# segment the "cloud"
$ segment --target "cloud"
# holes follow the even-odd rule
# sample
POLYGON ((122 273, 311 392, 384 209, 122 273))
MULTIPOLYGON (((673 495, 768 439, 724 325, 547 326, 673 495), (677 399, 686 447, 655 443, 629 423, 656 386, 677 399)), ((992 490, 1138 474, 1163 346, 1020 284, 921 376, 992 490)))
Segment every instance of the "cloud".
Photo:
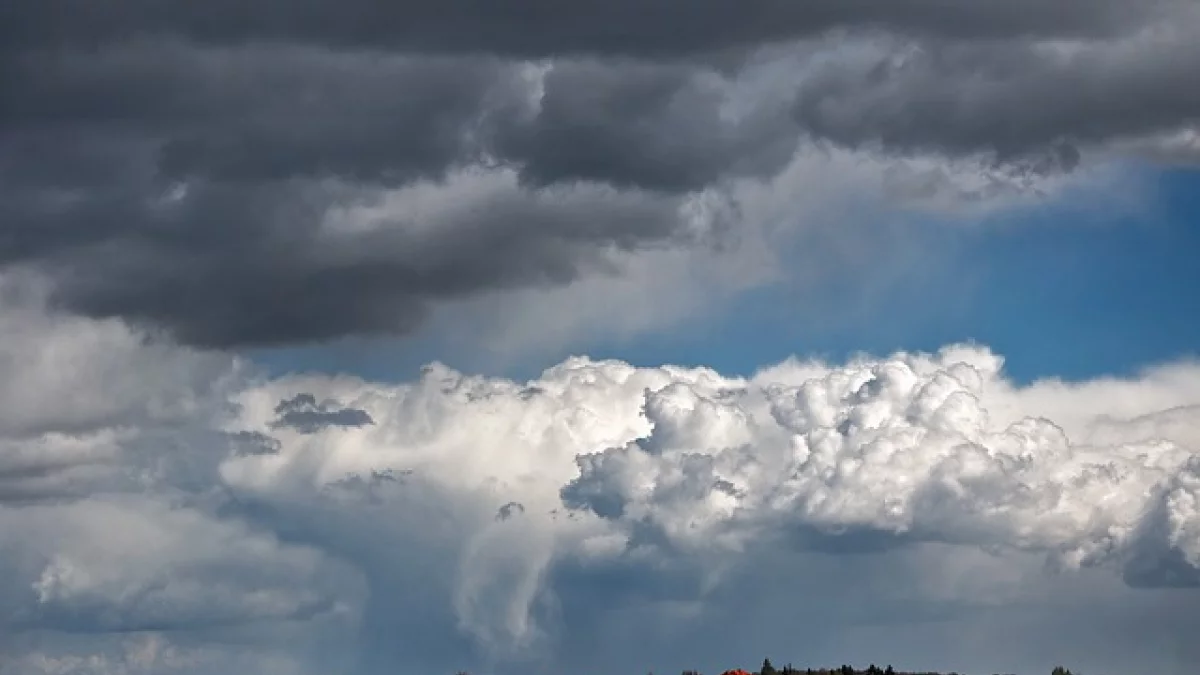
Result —
POLYGON ((517 516, 525 512, 524 506, 518 502, 509 502, 501 506, 497 511, 496 520, 506 520, 517 516))
POLYGON ((281 441, 263 433, 242 431, 229 435, 234 454, 243 455, 268 455, 278 453, 282 447, 281 441))
POLYGON ((528 193, 504 170, 480 176, 463 175, 445 187, 415 184, 387 197, 386 209, 354 208, 327 218, 301 213, 298 220, 285 204, 304 198, 322 200, 320 186, 272 187, 254 196, 234 187, 196 188, 173 207, 181 220, 174 234, 146 232, 153 240, 131 245, 120 257, 103 256, 95 248, 41 261, 38 266, 54 282, 53 301, 67 310, 106 317, 124 317, 142 325, 167 327, 174 338, 201 346, 222 347, 320 341, 345 335, 407 332, 422 323, 431 303, 490 291, 566 284, 584 275, 614 273, 618 254, 684 242, 712 225, 694 220, 687 207, 689 199, 613 191, 601 186, 581 185, 528 193), (210 208, 232 209, 220 217, 231 229, 228 238, 194 241, 191 234, 202 228, 210 208), (457 200, 439 202, 417 222, 410 221, 405 208, 427 188, 457 200), (225 255, 233 239, 248 235, 235 259, 225 255), (186 257, 175 266, 163 262, 186 257))
POLYGON ((10 107, 5 110, 6 208, 15 233, 0 250, 0 259, 33 269, 49 280, 54 304, 81 314, 128 319, 162 329, 185 343, 218 347, 319 341, 346 335, 408 332, 423 321, 431 303, 505 289, 569 284, 579 277, 611 271, 616 254, 692 243, 707 225, 688 211, 697 196, 563 180, 536 190, 519 185, 514 169, 487 159, 489 129, 526 114, 537 80, 525 65, 488 58, 334 53, 297 46, 209 48, 145 41, 119 44, 92 58, 73 50, 8 54, 10 107))
POLYGON ((116 638, 106 637, 98 642, 90 636, 75 635, 69 640, 58 639, 48 646, 44 640, 36 647, 18 652, 0 653, 0 673, 7 675, 158 675, 164 673, 192 675, 221 672, 253 672, 268 675, 296 675, 307 672, 307 665, 285 654, 261 654, 252 649, 229 644, 220 650, 192 642, 176 633, 146 631, 116 638))
POLYGON ((58 499, 88 494, 96 481, 106 478, 113 462, 117 460, 120 434, 106 430, 91 434, 74 434, 50 433, 27 439, 6 439, 0 442, 0 503, 16 503, 58 499))
POLYGON ((156 500, 90 498, 83 501, 50 507, 33 506, 5 514, 7 547, 13 547, 18 536, 28 540, 18 547, 25 556, 38 556, 40 571, 13 569, 29 590, 10 605, 10 620, 18 629, 45 628, 68 631, 128 633, 149 630, 193 630, 266 620, 294 620, 337 611, 353 598, 340 599, 330 592, 354 591, 352 574, 348 586, 334 589, 323 588, 339 575, 320 568, 330 564, 318 552, 282 545, 228 521, 220 522, 195 509, 180 509, 156 500))
MULTIPOLYGON (((1153 511, 1165 504, 1171 518, 1194 519, 1177 511, 1189 502, 1193 471, 1192 451, 1157 436, 1106 446, 1076 446, 1053 421, 1028 417, 998 428, 989 424, 982 383, 995 377, 996 362, 986 354, 967 355, 974 362, 925 364, 901 358, 837 370, 794 387, 763 391, 759 416, 748 415, 742 395, 726 398, 676 385, 646 397, 646 414, 655 429, 647 438, 580 458, 581 475, 564 489, 564 500, 620 525, 622 531, 663 541, 674 547, 721 546, 739 552, 754 531, 792 529, 803 546, 868 550, 923 541, 1035 551, 1069 567, 1118 561, 1140 547, 1153 511)), ((1200 550, 1189 552, 1177 524, 1161 543, 1195 565, 1200 550)))
POLYGON ((1166 135, 1187 130, 1200 107, 1200 100, 1183 84, 1200 56, 1195 47, 1195 8, 1177 17, 1179 23, 1133 31, 1117 40, 1013 43, 967 42, 871 45, 861 56, 827 64, 800 85, 795 112, 801 126, 817 137, 854 147, 871 146, 902 154, 922 151, 952 155, 992 153, 1000 160, 1018 160, 1031 173, 1053 173, 1072 170, 1080 161, 1079 146, 1088 149, 1116 141, 1166 135))
MULTIPOLYGON (((978 348, 953 348, 937 356, 905 355, 837 367, 811 363, 783 365, 749 380, 727 379, 703 370, 636 369, 617 362, 569 361, 528 385, 465 376, 434 367, 413 387, 364 394, 351 379, 329 381, 322 395, 353 399, 379 421, 378 427, 316 437, 293 449, 293 464, 319 477, 406 466, 406 485, 383 491, 371 506, 388 512, 428 503, 432 490, 476 510, 447 522, 467 543, 448 548, 460 571, 439 578, 456 609, 454 623, 505 654, 512 644, 530 649, 572 640, 548 618, 581 610, 579 594, 595 583, 664 609, 683 598, 716 612, 725 587, 757 567, 763 547, 799 556, 855 553, 904 558, 929 546, 950 546, 941 556, 952 559, 984 548, 996 560, 1053 560, 1065 571, 1043 580, 1034 565, 1023 563, 1019 582, 1069 586, 1080 565, 1098 565, 1113 577, 1141 554, 1182 553, 1180 535, 1143 536, 1156 504, 1172 502, 1176 483, 1187 478, 1195 431, 1185 421, 1148 427, 1144 412, 1170 401, 1195 400, 1196 370, 1187 364, 1152 371, 1134 380, 1012 387, 999 374, 1000 359, 978 348), (811 456, 797 477, 776 465, 797 460, 797 445, 819 437, 847 439, 828 446, 826 464, 811 456), (496 510, 519 497, 526 510, 521 518, 496 520, 496 510), (1061 428, 1025 416, 1043 409, 1062 420, 1061 428), (971 396, 990 413, 985 438, 972 438, 984 424, 971 396), (592 514, 563 511, 559 493, 592 514), (650 581, 670 570, 674 590, 650 581), (576 453, 584 453, 582 471, 573 468, 576 453)), ((223 469, 229 483, 269 501, 296 499, 293 469, 270 459, 231 462, 223 469)), ((975 612, 957 604, 1016 602, 962 587, 938 612, 975 612)), ((243 423, 267 420, 272 393, 246 393, 243 423)), ((387 554, 374 547, 359 551, 362 560, 387 554)), ((417 533, 403 527, 395 536, 407 541, 417 533)), ((910 597, 902 607, 929 602, 910 597)), ((1151 585, 1174 583, 1160 576, 1151 585)))
POLYGON ((237 371, 228 356, 185 350, 132 329, 119 320, 96 321, 45 312, 47 286, 38 280, 15 275, 0 276, 0 331, 6 336, 0 345, 0 428, 6 433, 30 438, 50 431, 83 434, 120 424, 151 425, 205 416, 212 397, 237 371))
MULTIPOLYGON (((404 469, 404 480, 377 484, 368 501, 349 497, 338 505, 413 517, 414 507, 441 524, 434 528, 394 521, 392 541, 420 541, 424 552, 458 562, 422 578, 452 602, 448 624, 463 630, 496 659, 572 658, 555 648, 581 639, 570 627, 586 612, 622 612, 643 604, 656 621, 675 621, 684 633, 707 625, 709 612, 727 612, 728 592, 762 593, 746 586, 768 550, 817 570, 823 557, 865 559, 864 566, 912 564, 909 583, 937 585, 929 564, 971 559, 993 571, 995 588, 924 589, 897 603, 894 615, 873 614, 880 589, 861 601, 872 622, 910 621, 912 611, 950 617, 980 611, 1033 611, 1038 593, 1063 594, 1079 580, 1123 597, 1122 580, 1145 590, 1191 584, 1200 559, 1194 536, 1197 426, 1187 414, 1169 412, 1200 397, 1200 369, 1190 362, 1161 367, 1130 379, 1014 386, 1003 377, 1001 358, 981 347, 960 344, 933 354, 899 354, 838 365, 792 361, 747 378, 727 378, 706 369, 637 368, 615 361, 568 360, 529 383, 474 377, 432 365, 418 382, 397 387, 368 384, 351 378, 295 377, 243 392, 237 424, 253 430, 269 423, 276 392, 297 387, 358 405, 376 420, 375 426, 297 437, 276 456, 230 458, 220 469, 226 485, 242 498, 313 516, 312 487, 387 469, 404 469), (1008 563, 1020 571, 1010 578, 998 570, 1008 563)), ((405 553, 355 539, 352 550, 361 564, 394 570, 405 553)), ((374 648, 401 661, 408 647, 374 648)), ((798 582, 773 575, 776 592, 798 582)))
MULTIPOLYGON (((283 400, 274 408, 279 417, 270 427, 275 428, 291 428, 301 433, 308 434, 315 433, 326 427, 361 427, 375 423, 367 412, 358 409, 340 407, 334 402, 326 401, 319 403, 312 394, 300 393, 289 399, 283 400)), ((241 434, 252 434, 255 432, 241 432, 241 434)))
POLYGON ((457 0, 448 4, 417 1, 386 7, 363 0, 346 5, 326 1, 307 4, 282 20, 273 4, 246 8, 232 2, 215 2, 200 9, 160 5, 142 0, 124 0, 103 13, 81 3, 61 2, 49 6, 29 1, 12 6, 4 36, 18 44, 27 41, 101 41, 119 39, 133 32, 155 32, 218 44, 256 39, 311 42, 330 47, 364 46, 419 51, 487 51, 526 57, 578 52, 655 56, 679 55, 806 36, 839 27, 874 27, 920 34, 983 38, 1050 35, 1101 36, 1124 30, 1178 3, 1153 2, 1138 6, 1119 0, 1070 0, 1050 8, 1033 1, 1005 2, 986 0, 962 7, 929 0, 909 0, 885 4, 826 0, 798 5, 787 0, 756 0, 752 2, 656 0, 650 6, 628 0, 610 3, 582 0, 559 6, 523 0, 504 10, 471 0, 457 0))
POLYGON ((655 64, 562 60, 551 65, 542 77, 537 107, 528 118, 499 131, 494 145, 500 156, 521 167, 521 177, 537 186, 572 180, 602 181, 620 187, 636 187, 675 192, 703 189, 726 177, 739 175, 769 177, 781 170, 795 153, 799 132, 781 105, 765 105, 734 116, 728 111, 735 104, 733 83, 716 73, 681 64, 655 64))
MULTIPOLYGON (((197 8, 127 0, 96 8, 68 0, 48 3, 18 2, 4 9, 0 89, 0 201, 10 234, 0 244, 0 267, 41 276, 55 306, 76 315, 126 320, 190 345, 222 348, 308 344, 353 337, 412 335, 442 311, 510 303, 510 298, 598 284, 660 263, 694 258, 685 275, 709 269, 710 248, 732 256, 764 226, 752 197, 768 185, 794 200, 826 198, 817 189, 786 181, 797 164, 857 175, 863 171, 822 151, 847 154, 875 173, 850 200, 889 198, 907 208, 913 198, 947 204, 998 202, 1059 190, 1062 176, 1135 157, 1187 162, 1198 104, 1186 77, 1196 59, 1191 3, 1074 0, 1050 10, 1035 2, 792 2, 780 0, 631 3, 522 4, 502 11, 483 4, 310 3, 282 14, 270 3, 250 8, 222 1, 197 8)), ((792 222, 796 240, 815 224, 792 222)))
MULTIPOLYGON (((796 659, 846 659, 838 634, 871 635, 870 644, 920 666, 1042 668, 1038 648, 1049 621, 1130 634, 1111 655, 1082 633, 1045 645, 1082 666, 1133 658, 1171 674, 1188 672, 1186 628, 1197 615, 1191 592, 1199 568, 1195 407, 1200 405, 1200 366, 1187 362, 1163 365, 1129 378, 1014 385, 1004 377, 1001 358, 981 346, 956 344, 937 353, 863 357, 841 364, 790 360, 742 379, 703 368, 635 367, 619 361, 565 360, 529 382, 465 375, 435 363, 410 383, 383 384, 352 377, 296 374, 268 379, 227 358, 210 388, 182 368, 165 380, 194 393, 196 415, 153 417, 132 406, 128 423, 104 422, 79 436, 72 415, 45 419, 37 434, 0 426, 0 533, 3 667, 20 672, 140 672, 122 657, 125 641, 138 634, 163 634, 180 656, 178 671, 206 675, 234 668, 302 675, 334 669, 371 675, 400 668, 486 668, 500 673, 588 661, 601 668, 678 667, 681 653, 708 669, 773 653, 796 659), (1005 631, 1032 644, 1024 658, 983 648, 929 664, 918 647, 971 639, 972 631, 1005 631), (294 411, 369 416, 373 424, 278 425, 294 411), (1141 650, 1151 630, 1176 651, 1141 650), (795 606, 822 609, 797 616, 795 606), (731 628, 729 615, 749 617, 731 628)), ((187 362, 192 351, 138 339, 131 331, 129 351, 187 362)))
POLYGON ((160 634, 150 633, 126 640, 111 654, 92 653, 87 655, 32 653, 17 659, 0 658, 0 673, 30 673, 64 675, 132 675, 136 673, 169 672, 180 672, 205 663, 207 655, 199 650, 180 649, 160 634))
POLYGON ((1191 673, 1200 575, 1200 366, 1171 363, 1126 378, 1013 385, 999 356, 976 344, 830 363, 791 360, 744 378, 693 368, 568 358, 529 382, 473 376, 434 363, 401 384, 302 374, 270 378, 233 354, 239 349, 401 334, 475 342, 501 356, 635 334, 711 310, 756 285, 842 276, 865 290, 917 255, 907 233, 879 224, 902 211, 961 222, 1059 197, 1130 191, 1128 160, 1195 161, 1195 9, 1186 1, 795 2, 782 0, 529 3, 308 3, 282 11, 275 4, 17 1, 0 8, 0 515, 0 673, 281 673, 487 672, 743 666, 770 653, 797 660, 909 659, 916 668, 1042 670, 1048 662, 1191 673), (1029 647, 1016 655, 997 634, 1029 647))

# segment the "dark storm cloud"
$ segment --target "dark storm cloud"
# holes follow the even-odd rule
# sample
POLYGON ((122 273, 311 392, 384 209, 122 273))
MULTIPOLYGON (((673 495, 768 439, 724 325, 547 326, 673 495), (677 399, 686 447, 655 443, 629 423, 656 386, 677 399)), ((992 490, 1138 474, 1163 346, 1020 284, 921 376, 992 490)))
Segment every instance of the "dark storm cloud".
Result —
POLYGON ((381 229, 356 235, 326 236, 319 230, 320 214, 333 199, 320 185, 303 182, 249 188, 232 184, 197 186, 162 214, 153 207, 130 208, 130 219, 119 212, 103 213, 104 203, 77 213, 66 236, 91 242, 88 247, 60 250, 43 263, 58 282, 51 299, 57 306, 94 316, 121 316, 152 327, 163 326, 177 339, 203 346, 265 345, 336 338, 351 333, 401 333, 414 329, 424 319, 430 302, 488 290, 567 283, 585 272, 610 272, 609 253, 681 237, 678 198, 596 191, 529 192, 511 188, 480 196, 465 194, 457 198, 476 202, 473 208, 414 224, 398 213, 381 229), (87 228, 88 215, 102 219, 96 226, 113 229, 113 237, 101 244, 87 228))
POLYGON ((1086 46, 1077 50, 1055 49, 1042 45, 928 44, 901 57, 889 52, 865 63, 835 63, 804 82, 797 98, 796 119, 814 136, 853 147, 877 145, 894 152, 928 152, 958 155, 988 151, 1003 159, 1047 153, 1051 163, 1070 170, 1079 153, 1053 149, 1071 143, 1093 144, 1115 139, 1167 132, 1200 118, 1200 89, 1192 85, 1200 62, 1195 30, 1178 35, 1131 41, 1124 45, 1086 46))
MULTIPOLYGON (((503 109, 503 97, 520 93, 513 82, 514 67, 486 58, 421 58, 376 54, 340 54, 300 47, 252 47, 206 50, 175 44, 139 42, 115 46, 100 53, 39 51, 14 56, 8 63, 0 114, 9 141, 30 143, 49 134, 69 133, 97 143, 141 139, 154 149, 155 169, 160 180, 202 178, 243 184, 299 177, 337 177, 358 181, 400 183, 422 176, 438 176, 450 165, 472 160, 469 133, 490 104, 503 109)), ((92 182, 99 177, 85 174, 79 178, 92 182)), ((47 158, 57 168, 64 163, 47 158)))
POLYGON ((0 39, 9 44, 46 43, 94 44, 145 34, 166 34, 208 43, 225 44, 259 40, 304 42, 334 47, 366 47, 439 52, 490 52, 533 57, 585 52, 653 56, 687 54, 808 36, 836 27, 865 27, 955 37, 1003 37, 1017 35, 1108 35, 1151 17, 1171 0, 1130 2, 1123 0, 974 0, 968 3, 939 0, 803 0, 572 0, 558 3, 544 0, 402 0, 398 2, 312 0, 308 2, 217 0, 202 3, 156 0, 117 0, 100 4, 88 0, 17 0, 6 3, 0 18, 0 39))
MULTIPOLYGON (((30 264, 52 276, 55 305, 76 313, 129 318, 189 343, 217 347, 305 342, 358 333, 405 333, 419 326, 433 301, 500 289, 568 283, 588 271, 612 271, 611 253, 676 241, 690 225, 681 215, 684 195, 570 184, 587 170, 542 165, 538 121, 528 119, 530 89, 521 82, 521 65, 483 57, 421 57, 368 53, 338 53, 294 47, 206 49, 142 40, 91 53, 43 50, 20 53, 3 62, 5 96, 0 104, 0 186, 5 234, 0 240, 0 262, 30 264), (330 235, 321 231, 332 210, 377 202, 383 189, 412 185, 415 180, 446 192, 446 208, 417 217, 403 210, 380 217, 389 227, 330 235), (491 146, 515 145, 530 155, 528 170, 544 177, 544 190, 490 182, 473 191, 471 179, 460 191, 448 174, 478 165, 491 146), (556 186, 550 170, 561 170, 567 182, 556 186)), ((635 104, 641 84, 620 82, 610 74, 602 76, 605 95, 635 104)), ((621 169, 646 177, 659 155, 626 158, 621 169)), ((665 177, 658 184, 704 187, 695 180, 665 177)), ((663 129, 670 125, 651 100, 645 107, 663 129)), ((585 166, 597 151, 582 147, 575 154, 585 166)), ((627 186, 637 182, 611 174, 594 176, 627 186)), ((521 158, 488 159, 493 166, 515 165, 521 158)), ((572 77, 602 77, 594 68, 572 77)), ((685 169, 677 161, 659 173, 685 169)), ((609 122, 619 137, 621 118, 609 122)), ((554 124, 572 124, 560 114, 554 124)))
POLYGON ((657 66, 631 62, 620 68, 592 61, 561 63, 547 74, 538 115, 524 124, 510 125, 496 142, 501 155, 522 166, 522 177, 536 186, 572 179, 605 181, 620 186, 646 187, 673 192, 699 189, 716 182, 726 175, 771 175, 783 167, 795 150, 799 131, 782 110, 766 110, 758 117, 734 124, 720 115, 725 96, 715 82, 705 82, 704 74, 683 66, 657 66))
POLYGON ((1082 146, 1176 130, 1200 116, 1195 88, 1187 86, 1198 58, 1190 34, 1123 49, 1119 40, 1188 2, 988 0, 974 2, 830 0, 641 0, 381 2, 234 2, 19 0, 0 6, 0 267, 30 269, 47 277, 57 308, 94 317, 121 317, 194 345, 221 347, 305 343, 352 335, 412 333, 440 302, 510 289, 566 285, 588 274, 618 273, 621 254, 653 247, 693 245, 705 228, 684 214, 698 191, 723 192, 732 179, 776 176, 805 138, 890 152, 992 157, 1013 172, 1037 176, 1073 169, 1082 146), (781 80, 741 86, 750 48, 803 39, 814 55, 781 80), (817 58, 840 30, 879 55, 876 60, 817 58), (1071 58, 1045 54, 1032 39, 1087 38, 1089 47, 1071 58), (415 194, 387 201, 398 188, 415 194))

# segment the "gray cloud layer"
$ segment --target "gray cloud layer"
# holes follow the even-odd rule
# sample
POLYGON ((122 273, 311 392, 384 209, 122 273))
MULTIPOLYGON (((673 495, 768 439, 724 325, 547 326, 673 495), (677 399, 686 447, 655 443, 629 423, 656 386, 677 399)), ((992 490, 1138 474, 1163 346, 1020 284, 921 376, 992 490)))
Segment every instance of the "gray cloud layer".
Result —
MULTIPOLYGON (((834 65, 801 86, 796 113, 801 125, 816 136, 851 145, 875 143, 900 152, 927 151, 967 154, 988 148, 1001 157, 1018 157, 1063 143, 1088 144, 1158 132, 1196 121, 1200 108, 1200 96, 1190 84, 1200 60, 1195 29, 1187 25, 1181 29, 1156 31, 1115 42, 1058 48, 1035 44, 931 44, 902 57, 834 65)), ((1184 15, 1187 22, 1200 21, 1200 11, 1184 15)))
POLYGON ((1163 7, 1179 3, 1168 0, 1133 3, 1122 0, 1064 0, 1051 5, 1033 0, 981 0, 969 3, 947 3, 936 0, 903 0, 881 4, 864 0, 822 0, 799 3, 788 0, 614 0, 576 0, 566 3, 519 0, 501 5, 479 0, 407 0, 395 3, 319 0, 298 5, 281 2, 240 3, 233 0, 220 0, 199 5, 149 0, 120 0, 101 7, 83 0, 18 0, 6 8, 4 37, 11 42, 104 42, 149 32, 220 44, 259 39, 311 42, 331 47, 359 47, 448 52, 491 52, 528 57, 581 53, 659 56, 701 53, 732 46, 755 46, 765 42, 801 38, 835 28, 872 28, 964 38, 1028 36, 1105 36, 1155 17, 1163 7))
POLYGON ((1032 180, 1073 169, 1087 152, 1118 147, 1185 158, 1193 151, 1178 141, 1200 114, 1191 75, 1199 64, 1194 3, 1075 0, 1068 2, 694 2, 344 3, 124 2, 21 1, 0 9, 0 265, 34 271, 49 280, 55 305, 74 313, 133 320, 191 344, 222 347, 300 343, 357 335, 412 332, 441 303, 505 290, 562 286, 591 275, 620 273, 622 261, 649 249, 693 247, 743 223, 735 184, 772 179, 816 141, 883 155, 981 160, 1032 180))

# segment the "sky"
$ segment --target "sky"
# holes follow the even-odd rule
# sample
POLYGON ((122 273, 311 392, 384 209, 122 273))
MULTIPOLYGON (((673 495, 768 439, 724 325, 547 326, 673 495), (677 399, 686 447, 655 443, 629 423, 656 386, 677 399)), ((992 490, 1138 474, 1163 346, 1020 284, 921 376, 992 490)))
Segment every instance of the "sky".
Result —
POLYGON ((1063 664, 1087 675, 1191 675, 1200 655, 1200 379, 1200 139, 1200 6, 1193 0, 893 0, 596 0, 239 2, 11 0, 0 19, 0 675, 318 675, 713 672, 762 662, 1033 674, 1063 664))

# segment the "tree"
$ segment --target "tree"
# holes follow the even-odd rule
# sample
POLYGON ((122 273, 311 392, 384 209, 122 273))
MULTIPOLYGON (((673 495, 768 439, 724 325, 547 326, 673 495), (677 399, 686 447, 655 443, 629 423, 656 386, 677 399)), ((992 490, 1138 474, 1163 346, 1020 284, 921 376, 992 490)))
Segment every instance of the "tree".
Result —
POLYGON ((769 658, 765 658, 760 671, 760 675, 779 675, 778 671, 772 664, 769 658))

